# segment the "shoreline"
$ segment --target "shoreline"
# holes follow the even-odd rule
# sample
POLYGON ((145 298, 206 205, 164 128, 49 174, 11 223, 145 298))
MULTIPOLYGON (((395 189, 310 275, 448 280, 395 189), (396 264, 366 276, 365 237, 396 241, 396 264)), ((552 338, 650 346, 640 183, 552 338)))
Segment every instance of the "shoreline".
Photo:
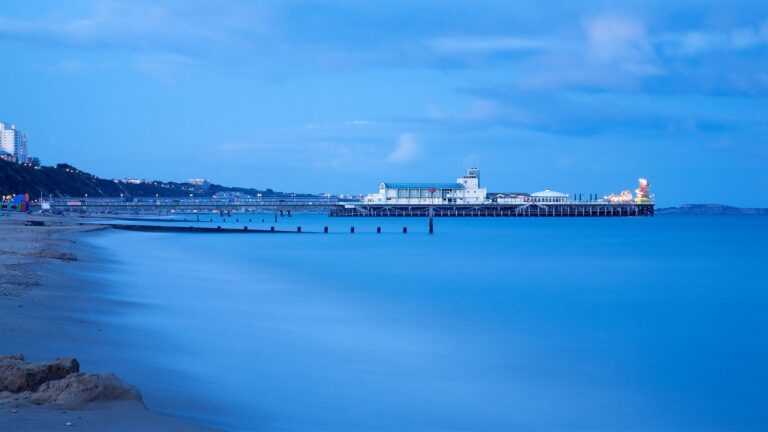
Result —
MULTIPOLYGON (((99 320, 99 314, 112 310, 118 311, 128 305, 98 295, 105 288, 89 282, 86 274, 99 260, 108 258, 100 255, 100 251, 81 246, 78 241, 85 237, 111 228, 105 225, 83 226, 77 221, 64 218, 15 215, 0 220, 0 267, 0 356, 23 354, 28 360, 47 362, 59 357, 85 355, 89 347, 112 343, 109 329, 99 320), (25 226, 26 220, 45 220, 46 226, 25 226)), ((151 412, 141 400, 135 401, 116 400, 92 402, 79 409, 66 409, 56 406, 21 403, 12 394, 0 392, 0 430, 31 431, 70 430, 74 425, 78 430, 107 431, 160 430, 177 431, 212 431, 213 429, 178 418, 151 412)), ((89 365, 86 361, 82 366, 84 372, 109 373, 120 364, 119 356, 115 356, 115 365, 89 365)))

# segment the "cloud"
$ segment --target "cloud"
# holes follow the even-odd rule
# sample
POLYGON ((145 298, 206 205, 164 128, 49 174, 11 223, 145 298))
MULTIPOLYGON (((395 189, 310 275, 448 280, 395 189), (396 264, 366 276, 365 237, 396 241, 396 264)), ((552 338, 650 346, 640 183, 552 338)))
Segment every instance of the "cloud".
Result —
POLYGON ((415 161, 421 155, 421 148, 414 134, 408 133, 403 133, 398 138, 396 147, 389 155, 387 159, 391 162, 397 164, 406 164, 415 161))
POLYGON ((608 16, 593 19, 586 22, 584 26, 587 42, 586 51, 586 59, 599 64, 613 66, 625 72, 639 76, 660 74, 661 70, 654 48, 647 34, 644 24, 637 20, 620 17, 608 16))
POLYGON ((198 64, 196 60, 180 54, 153 54, 149 55, 140 55, 135 59, 134 64, 135 69, 162 82, 169 84, 175 83, 175 76, 179 69, 192 67, 198 64))
POLYGON ((44 10, 32 18, 21 18, 0 16, 0 38, 35 45, 87 49, 119 50, 143 53, 159 53, 201 57, 215 54, 222 55, 228 49, 250 47, 250 40, 266 31, 264 12, 261 8, 253 6, 240 6, 233 3, 222 2, 214 8, 189 2, 173 3, 162 3, 136 0, 129 2, 105 1, 86 3, 84 7, 56 7, 44 10))
POLYGON ((530 38, 503 35, 501 36, 462 36, 446 37, 431 39, 426 42, 426 46, 435 51, 445 54, 471 54, 475 53, 484 54, 503 52, 510 52, 531 51, 544 49, 549 47, 551 43, 541 40, 530 38))
POLYGON ((721 52, 745 50, 768 46, 768 20, 756 26, 746 26, 724 31, 690 31, 664 34, 659 38, 658 43, 669 55, 686 56, 694 56, 716 51, 721 52))
POLYGON ((135 48, 150 42, 148 39, 162 35, 171 24, 167 11, 156 6, 133 4, 100 3, 94 10, 71 18, 44 18, 36 20, 22 20, 0 17, 0 37, 31 42, 78 46, 126 47, 135 48))

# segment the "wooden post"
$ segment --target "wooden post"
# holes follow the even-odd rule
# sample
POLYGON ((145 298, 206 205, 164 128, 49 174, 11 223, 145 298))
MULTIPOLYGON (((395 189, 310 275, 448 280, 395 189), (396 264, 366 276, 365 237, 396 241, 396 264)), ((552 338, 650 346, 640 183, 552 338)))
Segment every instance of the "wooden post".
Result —
POLYGON ((429 209, 429 222, 428 220, 429 228, 429 234, 433 234, 434 231, 433 216, 434 211, 432 206, 430 206, 429 209))

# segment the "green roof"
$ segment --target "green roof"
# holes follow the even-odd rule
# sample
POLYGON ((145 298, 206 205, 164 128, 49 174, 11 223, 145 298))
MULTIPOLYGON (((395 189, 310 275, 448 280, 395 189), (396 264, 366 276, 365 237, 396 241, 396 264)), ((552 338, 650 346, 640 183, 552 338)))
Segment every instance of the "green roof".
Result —
POLYGON ((464 185, 457 183, 391 183, 385 182, 384 184, 386 188, 409 189, 432 189, 430 188, 439 189, 463 189, 464 185))

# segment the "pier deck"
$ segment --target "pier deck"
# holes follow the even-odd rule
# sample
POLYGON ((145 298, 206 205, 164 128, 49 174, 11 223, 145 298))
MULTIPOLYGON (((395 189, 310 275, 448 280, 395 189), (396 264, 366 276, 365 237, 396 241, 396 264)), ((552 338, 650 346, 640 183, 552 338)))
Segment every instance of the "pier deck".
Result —
POLYGON ((581 202, 579 203, 558 203, 540 204, 536 203, 518 204, 447 205, 372 205, 360 204, 356 205, 340 204, 331 209, 330 216, 339 217, 428 217, 431 208, 435 217, 617 217, 654 216, 654 203, 623 203, 619 204, 591 202, 581 202))

